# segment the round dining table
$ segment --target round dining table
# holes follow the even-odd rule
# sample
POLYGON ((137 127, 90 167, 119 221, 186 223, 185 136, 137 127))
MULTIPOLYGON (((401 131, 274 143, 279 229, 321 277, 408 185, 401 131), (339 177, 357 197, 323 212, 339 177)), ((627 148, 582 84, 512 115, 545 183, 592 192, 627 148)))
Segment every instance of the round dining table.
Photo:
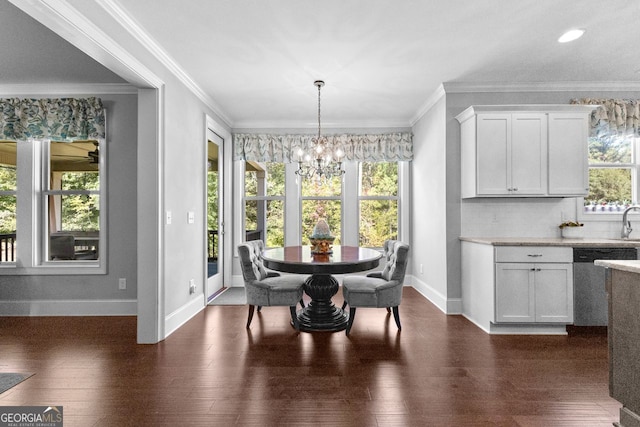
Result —
POLYGON ((381 252, 374 249, 360 247, 335 245, 330 254, 312 254, 310 246, 291 246, 266 249, 261 256, 265 267, 274 270, 282 272, 311 275, 306 279, 304 286, 305 293, 311 297, 310 303, 297 313, 301 331, 311 332, 316 331, 338 331, 346 329, 350 315, 340 308, 335 306, 331 298, 338 292, 339 284, 333 275, 359 272, 373 269, 377 267, 382 256, 381 252))

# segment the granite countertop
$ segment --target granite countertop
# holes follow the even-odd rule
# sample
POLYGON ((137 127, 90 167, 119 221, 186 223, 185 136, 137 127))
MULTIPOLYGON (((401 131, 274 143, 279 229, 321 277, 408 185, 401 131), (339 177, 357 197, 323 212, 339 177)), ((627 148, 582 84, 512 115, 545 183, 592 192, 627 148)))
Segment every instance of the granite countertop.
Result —
POLYGON ((594 263, 596 265, 609 268, 635 273, 640 273, 640 261, 636 260, 595 260, 594 263))
POLYGON ((542 237, 544 238, 516 237, 465 237, 460 237, 461 241, 471 242, 496 246, 550 246, 573 247, 640 247, 640 240, 607 239, 587 238, 577 239, 542 237))

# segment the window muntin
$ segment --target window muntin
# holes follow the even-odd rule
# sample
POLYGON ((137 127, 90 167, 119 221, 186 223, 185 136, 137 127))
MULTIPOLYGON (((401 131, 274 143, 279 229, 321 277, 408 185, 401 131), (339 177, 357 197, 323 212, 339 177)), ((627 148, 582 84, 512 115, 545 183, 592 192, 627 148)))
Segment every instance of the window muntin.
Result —
POLYGON ((11 263, 16 261, 16 230, 17 208, 17 143, 12 141, 0 141, 0 263, 11 263))
POLYGON ((632 135, 615 135, 608 137, 590 137, 589 142, 589 193, 584 200, 584 212, 590 214, 603 214, 618 213, 622 211, 628 206, 635 203, 638 199, 637 173, 638 165, 637 149, 640 138, 636 138, 632 135))

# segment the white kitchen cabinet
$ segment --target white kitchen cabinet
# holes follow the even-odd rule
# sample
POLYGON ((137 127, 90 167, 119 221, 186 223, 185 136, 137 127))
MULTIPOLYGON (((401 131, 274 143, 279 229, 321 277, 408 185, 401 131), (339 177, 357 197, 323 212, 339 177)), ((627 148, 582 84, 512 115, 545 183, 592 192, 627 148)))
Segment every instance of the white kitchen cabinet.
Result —
POLYGON ((536 322, 541 323, 558 323, 569 324, 573 322, 573 296, 572 263, 547 264, 543 263, 496 263, 496 281, 495 288, 496 310, 495 323, 505 322, 526 323, 536 322))
POLYGON ((490 196, 515 194, 520 195, 542 195, 546 193, 547 141, 546 116, 542 114, 529 114, 525 113, 515 114, 486 113, 477 115, 476 120, 477 133, 474 150, 476 151, 476 194, 490 196))
POLYGON ((495 248, 495 322, 528 323, 558 323, 569 324, 573 322, 573 280, 572 249, 559 247, 516 247, 503 246, 495 248))
POLYGON ((575 196, 587 195, 589 191, 588 170, 588 128, 588 116, 583 113, 548 113, 548 121, 549 137, 548 141, 549 163, 549 177, 548 186, 550 195, 575 196))
POLYGON ((489 243, 494 239, 464 239, 461 243, 462 256, 461 287, 462 311, 463 316, 487 332, 493 334, 566 334, 566 324, 573 324, 573 248, 565 246, 507 245, 489 243))
POLYGON ((593 106, 575 105, 514 105, 508 106, 471 106, 455 118, 461 123, 461 193, 463 198, 482 197, 558 197, 588 195, 588 167, 587 162, 588 118, 593 106))

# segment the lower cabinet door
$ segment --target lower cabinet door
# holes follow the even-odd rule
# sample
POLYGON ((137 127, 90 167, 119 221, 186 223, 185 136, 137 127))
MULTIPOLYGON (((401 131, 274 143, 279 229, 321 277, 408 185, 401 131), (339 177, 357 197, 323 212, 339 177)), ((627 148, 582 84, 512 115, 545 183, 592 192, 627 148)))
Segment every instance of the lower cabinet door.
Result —
POLYGON ((542 323, 573 323, 573 271, 572 264, 537 264, 535 274, 535 304, 536 310, 535 321, 542 323))
POLYGON ((529 263, 496 263, 496 277, 495 292, 496 306, 495 321, 498 323, 504 322, 517 323, 524 323, 535 322, 535 299, 534 290, 535 264, 529 263))
POLYGON ((538 264, 530 263, 496 263, 495 303, 495 323, 559 323, 568 324, 573 323, 573 269, 571 263, 542 263, 538 264))

